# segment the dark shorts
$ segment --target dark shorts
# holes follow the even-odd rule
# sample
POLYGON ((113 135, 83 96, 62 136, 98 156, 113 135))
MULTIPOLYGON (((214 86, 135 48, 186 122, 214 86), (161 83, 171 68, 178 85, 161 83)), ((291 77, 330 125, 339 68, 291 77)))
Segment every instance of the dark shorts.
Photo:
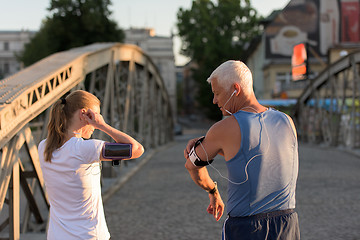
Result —
POLYGON ((288 210, 284 210, 261 214, 256 215, 247 217, 232 217, 228 216, 224 223, 223 230, 223 240, 242 240, 240 239, 249 240, 300 240, 300 233, 297 213, 294 210, 290 209, 288 210))

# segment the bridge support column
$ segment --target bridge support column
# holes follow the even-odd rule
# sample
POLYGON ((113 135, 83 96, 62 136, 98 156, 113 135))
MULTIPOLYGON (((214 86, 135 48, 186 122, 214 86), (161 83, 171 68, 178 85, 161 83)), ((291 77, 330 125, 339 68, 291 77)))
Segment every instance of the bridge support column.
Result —
POLYGON ((13 167, 12 172, 12 176, 10 181, 9 190, 9 225, 10 229, 9 234, 9 239, 13 240, 17 240, 20 239, 20 183, 19 167, 19 163, 17 160, 13 167))

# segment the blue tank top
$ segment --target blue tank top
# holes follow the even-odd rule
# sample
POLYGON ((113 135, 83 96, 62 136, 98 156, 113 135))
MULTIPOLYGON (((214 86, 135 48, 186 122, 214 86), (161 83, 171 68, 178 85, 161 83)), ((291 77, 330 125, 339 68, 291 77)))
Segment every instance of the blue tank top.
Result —
POLYGON ((290 122, 287 116, 283 113, 270 108, 266 111, 261 113, 252 113, 243 111, 239 111, 233 115, 236 119, 239 125, 241 133, 241 143, 239 152, 233 158, 226 162, 228 170, 229 183, 228 190, 228 194, 227 211, 230 216, 249 216, 255 214, 287 209, 295 208, 295 191, 298 172, 298 150, 297 139, 290 122))

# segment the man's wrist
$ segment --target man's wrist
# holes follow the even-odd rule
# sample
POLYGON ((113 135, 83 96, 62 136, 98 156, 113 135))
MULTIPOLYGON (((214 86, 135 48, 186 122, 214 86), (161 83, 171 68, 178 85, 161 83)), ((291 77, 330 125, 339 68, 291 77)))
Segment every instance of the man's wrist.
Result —
POLYGON ((218 191, 217 187, 217 183, 215 180, 214 183, 215 185, 213 189, 207 191, 208 193, 213 195, 214 194, 218 191))

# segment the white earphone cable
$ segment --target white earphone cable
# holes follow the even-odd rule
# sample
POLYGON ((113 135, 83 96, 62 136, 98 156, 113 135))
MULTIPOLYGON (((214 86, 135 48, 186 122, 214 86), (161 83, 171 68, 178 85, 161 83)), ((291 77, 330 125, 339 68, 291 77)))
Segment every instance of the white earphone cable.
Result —
MULTIPOLYGON (((208 155, 202 143, 200 141, 200 144, 202 148, 205 153, 207 162, 219 175, 221 177, 225 179, 231 183, 236 185, 240 185, 248 181, 248 171, 247 171, 249 163, 255 158, 266 154, 270 148, 270 140, 269 135, 267 130, 266 125, 263 119, 263 117, 261 114, 260 119, 260 124, 262 119, 262 124, 260 125, 263 125, 267 136, 268 141, 268 145, 264 153, 260 154, 257 154, 251 157, 247 162, 244 169, 245 171, 246 179, 243 181, 239 183, 235 182, 224 176, 221 173, 218 169, 211 164, 210 164, 208 155)), ((241 109, 243 109, 247 108, 252 109, 256 111, 257 110, 251 107, 245 107, 241 109)))

